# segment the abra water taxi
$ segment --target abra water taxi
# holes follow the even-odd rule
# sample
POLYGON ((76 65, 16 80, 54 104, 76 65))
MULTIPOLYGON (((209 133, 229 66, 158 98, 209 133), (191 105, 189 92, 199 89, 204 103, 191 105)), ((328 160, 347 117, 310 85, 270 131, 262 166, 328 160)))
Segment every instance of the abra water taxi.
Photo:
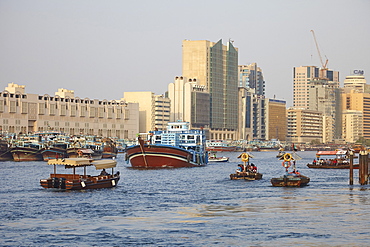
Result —
POLYGON ((271 180, 272 186, 277 187, 300 187, 305 186, 309 183, 310 179, 309 177, 304 176, 298 172, 296 168, 296 164, 295 163, 297 158, 293 158, 293 157, 290 153, 286 153, 283 157, 282 159, 283 159, 282 165, 285 169, 286 173, 282 176, 277 178, 272 178, 271 180), (293 164, 293 170, 294 171, 290 172, 288 170, 291 166, 291 160, 293 164))
POLYGON ((162 131, 150 131, 145 140, 139 136, 137 145, 127 147, 126 152, 126 161, 131 163, 132 168, 169 168, 192 167, 205 166, 208 162, 208 156, 205 147, 206 138, 205 135, 204 130, 191 130, 189 122, 172 122, 168 124, 167 129, 162 131))
POLYGON ((48 165, 54 165, 54 173, 51 173, 49 179, 40 179, 40 185, 44 188, 52 188, 66 190, 74 190, 95 189, 116 187, 120 177, 119 171, 114 174, 114 167, 116 167, 116 161, 108 159, 104 160, 94 160, 86 158, 69 158, 67 159, 53 159, 48 161, 48 165), (86 175, 86 166, 95 166, 96 170, 103 170, 100 174, 96 176, 86 175), (67 168, 73 169, 73 174, 62 174, 56 172, 56 165, 61 165, 67 168), (83 168, 84 175, 76 174, 76 168, 83 168), (105 169, 111 169, 111 174, 105 172, 105 169))
MULTIPOLYGON (((312 163, 307 164, 307 167, 311 168, 330 169, 350 169, 349 152, 348 150, 337 150, 333 151, 319 151, 316 153, 317 161, 315 158, 312 163)), ((357 163, 353 165, 353 169, 357 169, 359 168, 359 164, 357 163)), ((354 156, 355 159, 358 156, 354 156)))
POLYGON ((234 174, 230 174, 230 179, 233 180, 243 179, 248 180, 257 180, 262 179, 262 174, 257 172, 257 168, 253 163, 249 164, 249 159, 252 158, 252 155, 245 153, 243 153, 237 157, 243 161, 243 164, 239 164, 238 167, 238 168, 234 174))

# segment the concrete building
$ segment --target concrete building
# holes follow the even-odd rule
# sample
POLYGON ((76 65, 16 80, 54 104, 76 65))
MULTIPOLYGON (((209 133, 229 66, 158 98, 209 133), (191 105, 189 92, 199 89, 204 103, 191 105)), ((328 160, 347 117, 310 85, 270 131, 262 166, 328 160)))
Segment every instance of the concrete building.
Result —
POLYGON ((188 78, 180 76, 181 77, 175 77, 175 82, 168 85, 168 97, 171 102, 171 108, 170 121, 174 121, 181 120, 191 123, 191 128, 195 129, 204 128, 209 129, 210 123, 210 96, 205 86, 197 84, 197 80, 194 78, 188 78))
POLYGON ((124 101, 114 100, 103 100, 75 97, 73 90, 59 89, 54 96, 46 94, 42 95, 32 94, 25 93, 25 86, 9 83, 3 92, 0 92, 0 131, 11 133, 31 133, 37 131, 45 131, 50 130, 59 131, 67 134, 74 135, 80 134, 87 135, 93 135, 105 137, 115 137, 121 139, 134 139, 138 133, 139 113, 138 104, 130 103, 124 101))
POLYGON ((312 141, 317 141, 321 143, 323 142, 323 116, 321 112, 317 111, 295 108, 292 107, 287 109, 287 141, 295 143, 308 143, 312 141))
POLYGON ((210 94, 210 139, 229 139, 236 140, 237 122, 238 100, 236 96, 238 93, 238 52, 230 40, 227 45, 223 45, 221 40, 215 43, 205 40, 192 41, 188 40, 184 40, 182 44, 182 73, 185 78, 195 78, 198 85, 205 86, 210 94))
POLYGON ((351 74, 352 75, 346 76, 346 78, 344 81, 344 92, 349 92, 352 90, 356 90, 361 93, 367 92, 365 93, 370 93, 369 87, 367 86, 370 86, 366 84, 366 80, 364 75, 364 71, 362 70, 353 70, 351 74))
POLYGON ((255 90, 250 88, 244 87, 239 87, 238 94, 238 100, 239 98, 238 107, 238 129, 237 138, 238 140, 242 140, 253 141, 253 101, 255 93, 255 90))
POLYGON ((238 66, 239 72, 239 87, 245 87, 255 89, 255 93, 258 95, 265 95, 265 83, 263 75, 262 70, 261 68, 257 66, 257 63, 251 63, 253 64, 245 65, 240 65, 238 66))
POLYGON ((341 115, 342 111, 336 106, 340 105, 340 91, 336 83, 332 83, 326 78, 313 78, 310 82, 308 89, 308 105, 307 109, 322 112, 324 117, 323 125, 323 137, 324 135, 323 143, 329 143, 334 142, 335 139, 340 139, 342 134, 341 121, 341 115))
POLYGON ((248 65, 238 65, 239 73, 239 86, 249 88, 254 90, 253 97, 252 96, 253 102, 253 106, 252 110, 253 118, 253 139, 258 140, 266 140, 266 117, 265 82, 263 76, 262 70, 258 67, 256 63, 253 63, 248 65))
POLYGON ((262 95, 253 94, 253 107, 252 111, 253 115, 253 136, 254 140, 259 140, 263 141, 266 140, 266 98, 262 95))
POLYGON ((152 92, 146 91, 141 92, 124 92, 124 96, 122 100, 139 104, 139 129, 140 133, 146 133, 151 130, 157 129, 162 130, 166 129, 167 124, 170 120, 170 99, 162 95, 156 95, 152 92))
POLYGON ((355 89, 352 89, 350 92, 342 94, 342 111, 344 112, 347 110, 351 110, 358 111, 362 112, 362 121, 363 119, 362 128, 363 126, 362 133, 364 138, 366 139, 370 139, 370 93, 362 93, 355 89))
POLYGON ((344 111, 343 112, 343 122, 342 127, 343 125, 343 139, 344 139, 346 143, 354 143, 358 140, 363 136, 363 131, 362 133, 363 127, 363 115, 361 111, 351 110, 346 110, 344 111))
POLYGON ((309 108, 309 90, 311 82, 315 79, 324 79, 330 84, 337 88, 339 87, 339 71, 334 71, 327 69, 320 69, 315 66, 302 66, 300 67, 294 67, 293 76, 293 107, 307 109, 309 108))
POLYGON ((266 123, 266 139, 269 140, 275 139, 276 140, 282 141, 286 141, 287 131, 287 126, 286 105, 286 101, 282 100, 272 99, 266 99, 266 116, 267 114, 266 123))

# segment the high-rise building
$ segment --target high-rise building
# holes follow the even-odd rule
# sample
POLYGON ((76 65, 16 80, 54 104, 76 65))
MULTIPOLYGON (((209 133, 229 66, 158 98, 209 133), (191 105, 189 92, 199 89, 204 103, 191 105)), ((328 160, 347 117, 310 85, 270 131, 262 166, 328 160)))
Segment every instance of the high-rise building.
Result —
POLYGON ((287 141, 295 143, 306 143, 314 141, 318 141, 319 143, 323 143, 323 119, 322 112, 310 110, 306 110, 301 108, 294 108, 292 107, 287 109, 287 141))
POLYGON ((326 69, 320 69, 315 66, 302 66, 300 67, 294 67, 293 78, 293 107, 298 108, 309 109, 309 95, 310 97, 309 91, 311 82, 315 80, 325 80, 329 84, 334 86, 332 87, 339 88, 339 72, 326 69))
POLYGON ((130 102, 139 103, 139 129, 140 133, 148 133, 148 131, 156 129, 160 130, 164 130, 170 120, 170 100, 166 97, 162 95, 156 95, 152 92, 146 91, 141 92, 124 92, 124 101, 130 102))
POLYGON ((251 88, 255 89, 255 93, 258 95, 265 95, 265 83, 263 75, 261 68, 257 66, 257 63, 251 63, 253 64, 245 65, 240 65, 238 66, 239 70, 239 87, 244 87, 251 88))
POLYGON ((337 85, 329 82, 327 78, 313 78, 310 82, 308 90, 308 105, 307 109, 312 110, 318 111, 322 112, 324 117, 323 125, 323 135, 324 137, 323 142, 326 143, 334 142, 335 139, 340 139, 342 131, 341 124, 342 124, 340 119, 341 115, 341 110, 338 111, 337 106, 340 105, 340 91, 337 85))
POLYGON ((243 87, 253 89, 252 106, 253 122, 252 127, 253 125, 253 139, 258 140, 266 140, 266 116, 265 83, 262 71, 262 69, 258 67, 256 63, 253 63, 248 65, 238 65, 239 71, 239 87, 243 87))
POLYGON ((138 104, 126 102, 122 100, 103 100, 75 97, 73 90, 60 89, 54 95, 42 94, 44 95, 30 94, 25 92, 25 86, 9 83, 5 90, 0 93, 0 131, 10 133, 31 133, 37 131, 48 131, 52 130, 72 135, 93 135, 105 137, 114 137, 120 139, 134 139, 139 130, 138 126, 139 120, 139 108, 138 104))
POLYGON ((342 138, 348 143, 354 143, 358 140, 363 136, 363 115, 361 111, 351 110, 347 110, 343 111, 343 125, 342 123, 343 129, 343 133, 342 138))
POLYGON ((223 45, 221 40, 215 43, 205 40, 196 41, 184 40, 182 44, 182 73, 184 77, 196 79, 198 85, 202 85, 206 87, 210 95, 210 129, 211 139, 230 139, 234 140, 236 138, 237 124, 237 118, 238 100, 236 96, 238 93, 238 52, 230 40, 227 45, 223 45))
POLYGON ((355 89, 354 89, 349 92, 345 93, 342 94, 342 109, 344 113, 347 110, 353 110, 362 112, 362 133, 364 138, 366 139, 370 139, 370 93, 362 93, 355 89))
POLYGON ((274 99, 266 99, 266 116, 267 114, 266 123, 266 139, 269 140, 275 139, 276 140, 282 141, 286 141, 287 129, 286 105, 286 101, 282 100, 274 99))
POLYGON ((253 136, 255 140, 262 140, 260 141, 266 140, 266 99, 264 96, 255 94, 253 96, 253 107, 252 111, 253 115, 253 136))
POLYGON ((370 90, 368 90, 369 86, 368 88, 369 85, 366 84, 366 80, 364 75, 364 71, 362 70, 354 70, 351 75, 345 77, 347 78, 344 81, 344 92, 349 92, 354 89, 355 90, 356 90, 359 92, 363 92, 370 93, 370 90))
POLYGON ((242 140, 252 141, 254 139, 253 136, 253 101, 255 93, 255 90, 250 88, 244 87, 239 87, 239 91, 238 98, 239 101, 238 106, 238 132, 237 139, 242 140))
POLYGON ((168 87, 168 97, 171 101, 171 108, 170 121, 175 121, 180 120, 185 121, 190 123, 192 128, 209 128, 210 114, 210 96, 205 86, 197 84, 197 80, 193 78, 188 78, 180 76, 181 77, 175 77, 174 83, 170 83, 168 87))

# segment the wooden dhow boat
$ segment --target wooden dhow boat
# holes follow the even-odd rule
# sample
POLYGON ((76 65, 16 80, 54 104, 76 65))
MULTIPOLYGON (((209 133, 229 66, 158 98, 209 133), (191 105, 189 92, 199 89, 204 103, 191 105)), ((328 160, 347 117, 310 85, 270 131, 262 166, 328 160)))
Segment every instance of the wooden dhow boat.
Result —
POLYGON ((0 139, 0 161, 8 161, 13 160, 13 157, 11 151, 10 145, 7 140, 0 139))
POLYGON ((169 122, 166 130, 160 131, 157 130, 149 132, 145 141, 139 136, 138 139, 138 144, 127 147, 126 152, 126 161, 131 163, 132 168, 170 168, 193 167, 197 167, 206 165, 208 161, 208 156, 205 150, 206 145, 205 144, 206 139, 204 130, 191 130, 189 122, 180 122, 169 122))
POLYGON ((49 178, 40 180, 40 185, 44 188, 51 188, 63 190, 77 190, 94 189, 109 188, 116 187, 120 178, 120 173, 118 172, 114 173, 114 167, 116 167, 117 161, 109 159, 105 160, 95 160, 84 158, 68 158, 66 159, 53 159, 48 161, 48 165, 54 165, 54 172, 50 174, 49 178), (86 172, 86 166, 95 166, 96 170, 103 170, 99 175, 95 176, 87 175, 86 172), (56 172, 56 166, 60 165, 65 167, 73 170, 73 174, 62 174, 56 172), (76 168, 83 168, 83 175, 77 174, 76 172, 76 168), (111 175, 104 170, 106 169, 111 169, 111 175))
POLYGON ((245 153, 243 153, 237 157, 242 159, 243 164, 239 164, 237 169, 235 173, 231 174, 230 175, 230 179, 233 180, 243 179, 246 180, 258 180, 262 179, 263 174, 257 172, 257 168, 253 163, 249 164, 249 159, 253 157, 252 155, 245 153))
POLYGON ((43 157, 41 152, 43 149, 42 150, 42 145, 38 143, 24 142, 19 142, 15 144, 17 145, 13 147, 12 147, 10 151, 13 157, 13 160, 18 162, 21 161, 42 161, 43 157))
POLYGON ((272 178, 271 180, 272 186, 277 187, 300 187, 305 186, 309 183, 310 179, 311 178, 302 175, 296 170, 296 166, 295 164, 296 160, 290 153, 286 153, 283 157, 282 159, 283 159, 282 165, 285 169, 286 173, 282 176, 277 178, 272 178), (291 160, 293 163, 293 171, 291 172, 290 173, 288 169, 291 167, 291 160))
POLYGON ((109 158, 114 159, 116 158, 118 153, 118 149, 115 142, 108 138, 106 138, 102 140, 103 145, 102 158, 105 159, 109 158))

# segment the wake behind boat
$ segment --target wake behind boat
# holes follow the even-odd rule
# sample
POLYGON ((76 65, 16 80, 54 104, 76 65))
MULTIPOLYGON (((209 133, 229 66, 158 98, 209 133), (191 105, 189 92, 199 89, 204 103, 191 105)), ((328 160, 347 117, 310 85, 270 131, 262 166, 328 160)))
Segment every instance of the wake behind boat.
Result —
POLYGON ((203 130, 191 130, 189 122, 173 122, 168 124, 167 129, 163 131, 150 131, 145 142, 139 135, 138 140, 138 144, 128 147, 126 151, 126 161, 131 163, 132 168, 169 168, 192 167, 203 166, 207 164, 208 160, 208 156, 205 147, 206 138, 203 130))

